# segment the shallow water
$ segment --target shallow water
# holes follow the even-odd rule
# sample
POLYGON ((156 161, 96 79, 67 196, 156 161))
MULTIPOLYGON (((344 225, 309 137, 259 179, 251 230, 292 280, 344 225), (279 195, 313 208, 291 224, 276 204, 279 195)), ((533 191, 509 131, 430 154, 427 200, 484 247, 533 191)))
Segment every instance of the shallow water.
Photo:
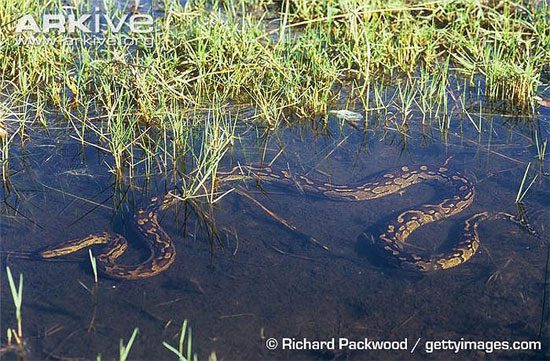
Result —
MULTIPOLYGON (((424 345, 427 340, 538 340, 542 323, 543 350, 485 353, 478 351, 439 351, 430 356, 438 359, 503 359, 548 357, 548 313, 542 315, 547 245, 506 221, 485 222, 480 227, 481 249, 470 261, 451 270, 425 274, 410 273, 389 265, 373 253, 365 241, 393 214, 448 195, 443 188, 429 184, 416 185, 399 194, 365 202, 337 202, 301 193, 296 187, 283 187, 267 183, 239 185, 259 202, 297 227, 302 234, 313 237, 329 251, 280 225, 249 200, 233 191, 212 209, 221 240, 213 241, 190 208, 182 205, 161 215, 162 224, 175 241, 179 255, 170 269, 156 277, 140 281, 99 280, 97 306, 88 290, 94 283, 86 253, 58 262, 33 261, 18 258, 18 252, 32 251, 68 239, 106 230, 127 233, 131 243, 127 263, 147 255, 141 242, 128 231, 132 211, 145 205, 149 197, 166 192, 166 183, 160 174, 147 184, 140 177, 130 186, 114 189, 114 177, 109 170, 110 158, 93 147, 83 147, 65 134, 69 133, 63 126, 31 135, 25 146, 11 147, 12 190, 5 193, 1 220, 2 262, 16 273, 24 273, 23 321, 30 359, 62 358, 94 359, 99 352, 104 360, 118 357, 118 339, 127 340, 136 326, 140 333, 130 353, 132 359, 154 360, 175 358, 162 344, 163 340, 175 345, 182 320, 188 319, 193 331, 193 347, 203 360, 213 349, 222 360, 293 359, 425 359, 429 356, 424 345), (373 351, 335 350, 315 351, 267 350, 265 340, 285 338, 319 340, 343 337, 353 340, 408 340, 408 351, 373 351), (409 352, 418 338, 422 338, 415 353, 409 352)), ((450 158, 449 167, 475 180, 476 198, 471 207, 455 217, 420 228, 411 237, 411 243, 428 252, 460 236, 463 222, 468 216, 484 210, 516 212, 514 200, 526 166, 531 161, 532 175, 540 171, 531 134, 537 125, 544 140, 550 133, 548 110, 535 122, 493 116, 485 121, 479 135, 469 121, 454 120, 450 132, 444 137, 435 125, 411 130, 407 137, 370 119, 368 130, 352 128, 345 122, 331 118, 326 128, 316 122, 274 131, 259 139, 253 125, 241 126, 239 139, 224 161, 223 169, 238 163, 258 163, 265 152, 265 161, 309 177, 349 184, 388 168, 412 164, 440 165, 450 158)), ((547 238, 550 187, 548 177, 540 174, 525 199, 531 223, 547 238)), ((6 282, 2 282, 2 330, 15 325, 14 311, 6 282)))

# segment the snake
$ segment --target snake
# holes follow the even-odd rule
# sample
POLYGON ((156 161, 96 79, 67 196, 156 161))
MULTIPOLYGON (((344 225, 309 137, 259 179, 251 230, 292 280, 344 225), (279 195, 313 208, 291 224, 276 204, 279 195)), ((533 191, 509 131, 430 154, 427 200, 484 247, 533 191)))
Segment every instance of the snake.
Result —
MULTIPOLYGON (((442 252, 426 255, 408 251, 406 246, 409 236, 417 229, 428 224, 451 217, 467 209, 473 202, 475 195, 475 186, 467 177, 444 166, 438 167, 423 165, 403 166, 381 172, 351 184, 340 184, 312 179, 306 175, 296 174, 287 169, 281 169, 270 166, 237 166, 226 172, 218 172, 216 183, 218 187, 238 181, 255 180, 297 187, 305 193, 315 194, 331 200, 356 202, 372 200, 400 192, 413 185, 425 182, 438 182, 450 190, 450 195, 433 204, 425 204, 403 211, 386 223, 378 236, 373 239, 373 246, 390 262, 403 269, 427 272, 453 268, 470 260, 480 247, 478 227, 484 220, 504 218, 518 223, 516 216, 503 212, 482 212, 474 214, 465 221, 461 238, 442 252)), ((47 248, 38 253, 44 259, 64 256, 94 245, 104 245, 104 250, 97 257, 97 268, 108 277, 121 279, 136 280, 155 276, 168 269, 176 259, 176 250, 173 240, 158 222, 158 213, 175 205, 180 199, 175 192, 169 192, 162 196, 152 198, 149 204, 135 213, 133 219, 139 233, 145 240, 150 252, 149 257, 141 263, 131 265, 119 264, 116 260, 123 255, 128 247, 128 242, 124 236, 107 232, 91 234, 83 238, 66 241, 53 247, 47 248)))

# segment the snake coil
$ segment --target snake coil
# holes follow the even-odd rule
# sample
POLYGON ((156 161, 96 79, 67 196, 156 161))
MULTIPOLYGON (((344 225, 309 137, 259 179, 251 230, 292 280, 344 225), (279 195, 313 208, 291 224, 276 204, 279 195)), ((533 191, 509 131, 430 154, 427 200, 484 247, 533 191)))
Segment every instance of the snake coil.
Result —
MULTIPOLYGON (((310 179, 306 176, 268 167, 243 166, 234 168, 228 172, 219 174, 218 184, 223 185, 240 180, 257 179, 268 182, 290 185, 298 184, 300 188, 306 192, 320 195, 332 200, 347 201, 362 201, 375 199, 399 192, 413 185, 428 181, 437 181, 450 188, 452 196, 434 204, 425 204, 401 213, 387 224, 384 230, 375 240, 375 246, 402 268, 425 272, 455 267, 469 260, 477 251, 480 243, 477 229, 480 223, 487 219, 505 218, 516 222, 514 215, 501 212, 496 213, 482 212, 474 215, 465 221, 462 238, 445 252, 426 256, 408 252, 404 248, 408 238, 416 229, 427 224, 450 217, 461 212, 470 206, 474 198, 475 192, 474 185, 465 177, 459 173, 450 171, 444 167, 421 166, 405 166, 369 177, 365 180, 356 184, 348 185, 329 183, 310 179)), ((99 270, 110 277, 133 280, 152 277, 168 269, 175 259, 176 251, 172 239, 160 225, 157 219, 157 213, 170 207, 179 200, 169 193, 161 197, 154 197, 148 206, 135 214, 134 220, 140 234, 144 237, 150 250, 150 258, 136 265, 119 265, 116 261, 128 248, 126 239, 121 235, 104 232, 90 235, 82 239, 70 240, 40 252, 42 259, 63 256, 93 245, 105 244, 105 250, 97 257, 99 270)))

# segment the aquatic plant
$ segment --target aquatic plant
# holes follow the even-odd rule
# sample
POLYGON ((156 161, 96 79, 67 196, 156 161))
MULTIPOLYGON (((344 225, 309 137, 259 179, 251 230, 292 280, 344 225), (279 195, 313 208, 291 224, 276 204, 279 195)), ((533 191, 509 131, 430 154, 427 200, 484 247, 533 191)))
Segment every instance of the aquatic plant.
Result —
POLYGON ((9 266, 6 269, 8 280, 9 285, 13 303, 15 307, 16 311, 17 329, 9 328, 7 330, 7 345, 6 350, 15 350, 20 356, 24 355, 25 350, 24 349, 25 343, 23 335, 22 322, 22 315, 21 311, 22 305, 23 283, 23 276, 21 273, 19 276, 19 282, 17 287, 15 283, 9 266), (11 344, 13 339, 15 340, 15 345, 11 344))
POLYGON ((127 345, 124 345, 124 343, 123 339, 120 339, 119 348, 119 361, 126 361, 128 358, 129 353, 132 347, 139 330, 138 328, 135 328, 129 340, 127 345))
POLYGON ((544 162, 544 161, 546 157, 546 152, 548 139, 546 139, 541 143, 539 139, 538 132, 534 132, 535 138, 535 144, 537 152, 537 157, 540 162, 544 162))
MULTIPOLYGON (((0 0, 0 22, 7 29, 0 36, 0 71, 2 75, 0 93, 9 94, 32 110, 25 114, 45 126, 55 111, 67 119, 83 143, 90 143, 113 156, 113 174, 132 177, 136 168, 144 167, 151 173, 156 158, 162 160, 159 170, 173 169, 178 160, 191 151, 189 141, 198 134, 192 128, 210 125, 210 111, 217 106, 226 113, 238 114, 242 108, 250 110, 243 119, 264 121, 271 129, 291 121, 326 115, 343 96, 351 111, 360 103, 367 111, 403 114, 398 123, 390 114, 387 121, 403 132, 417 119, 409 115, 418 110, 423 114, 422 123, 435 119, 443 132, 448 128, 454 103, 463 111, 477 130, 481 130, 481 117, 475 122, 466 105, 469 88, 478 88, 478 97, 501 103, 504 108, 527 113, 533 109, 542 69, 550 60, 547 6, 544 2, 505 2, 493 6, 465 0, 410 4, 406 2, 310 0, 217 2, 195 1, 184 5, 169 1, 161 2, 162 14, 155 22, 155 32, 148 38, 135 34, 123 34, 142 45, 129 46, 120 41, 122 34, 104 34, 112 41, 96 47, 85 34, 75 32, 73 42, 67 44, 62 34, 49 34, 48 42, 38 47, 22 43, 30 36, 13 33, 19 14, 28 13, 37 16, 49 9, 61 8, 61 0, 42 5, 26 0, 0 0), (389 84, 394 84, 398 92, 393 96, 380 90, 389 84), (266 19, 279 10, 281 15, 275 27, 266 19), (461 83, 462 93, 453 95, 456 85, 461 83)), ((114 17, 141 10, 118 7, 113 2, 105 8, 114 17)), ((86 12, 86 7, 74 6, 75 15, 86 12)))
MULTIPOLYGON (((164 348, 165 347, 172 352, 177 356, 179 361, 198 361, 198 355, 192 351, 192 333, 191 329, 188 325, 188 321, 184 320, 181 327, 179 335, 178 347, 176 348, 168 343, 163 341, 164 348)), ((212 352, 207 360, 212 361, 216 361, 217 359, 216 353, 212 352)))
POLYGON ((95 256, 93 256, 91 249, 88 250, 89 253, 89 257, 93 273, 94 277, 94 283, 97 284, 98 282, 97 263, 95 256))
POLYGON ((531 163, 529 163, 526 168, 521 182, 516 196, 515 202, 517 203, 521 203, 529 190, 536 180, 539 174, 535 174, 535 175, 531 180, 527 187, 525 187, 531 163))
MULTIPOLYGON (((178 348, 177 349, 166 342, 163 342, 163 344, 167 349, 171 351, 178 356, 179 361, 185 361, 192 360, 192 335, 191 328, 187 325, 189 321, 185 320, 184 321, 181 327, 179 339, 178 348), (187 333, 187 347, 185 347, 185 341, 186 341, 185 337, 187 333)), ((195 353, 194 357, 196 360, 197 356, 195 353)))

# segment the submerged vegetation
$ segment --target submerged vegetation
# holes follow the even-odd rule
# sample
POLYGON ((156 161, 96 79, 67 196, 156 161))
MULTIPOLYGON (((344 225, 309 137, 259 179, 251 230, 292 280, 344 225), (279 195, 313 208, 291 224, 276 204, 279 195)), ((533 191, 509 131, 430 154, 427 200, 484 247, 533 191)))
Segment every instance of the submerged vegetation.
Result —
POLYGON ((23 279, 23 275, 20 273, 18 287, 15 283, 10 268, 6 267, 7 276, 11 294, 16 313, 17 328, 7 328, 7 343, 5 347, 0 348, 0 353, 11 351, 16 352, 20 357, 24 354, 25 342, 22 329, 22 315, 21 311, 22 305, 23 279))
POLYGON ((547 2, 489 1, 452 0, 415 3, 353 0, 217 1, 190 1, 185 5, 169 0, 154 2, 150 10, 133 3, 125 8, 113 2, 105 2, 102 11, 115 18, 131 13, 155 13, 154 32, 150 34, 105 31, 98 34, 52 32, 45 34, 15 33, 17 22, 25 14, 31 14, 37 19, 46 12, 80 15, 90 12, 89 4, 76 3, 63 7, 63 1, 38 2, 27 0, 0 0, 0 88, 1 112, 10 134, 3 143, 3 180, 8 178, 9 143, 16 137, 25 139, 29 125, 39 124, 45 126, 61 117, 70 123, 77 139, 112 154, 114 174, 132 176, 137 168, 149 174, 180 169, 191 175, 186 181, 189 196, 195 195, 213 174, 227 147, 234 141, 236 121, 245 119, 259 121, 271 128, 302 119, 326 118, 331 108, 343 107, 365 111, 365 126, 369 123, 369 113, 376 112, 386 123, 403 133, 417 119, 436 122, 441 130, 448 130, 451 115, 464 114, 480 132, 481 124, 469 113, 482 113, 481 102, 472 110, 469 99, 483 99, 516 114, 531 114, 534 110, 543 72, 550 61, 550 31, 547 2))
MULTIPOLYGON (((15 308, 15 316, 17 323, 16 329, 12 328, 8 328, 6 332, 7 336, 7 340, 6 344, 0 347, 0 355, 6 355, 12 353, 17 354, 18 360, 25 360, 27 355, 25 340, 22 330, 23 321, 21 316, 23 284, 23 275, 19 274, 19 282, 17 287, 9 267, 6 267, 6 271, 10 290, 15 308)), ((177 350, 166 342, 162 342, 165 347, 176 354, 179 361, 187 361, 198 360, 198 354, 193 352, 191 329, 188 325, 188 321, 184 319, 180 332, 178 348, 177 350)), ((127 345, 122 338, 119 342, 119 361, 126 361, 135 342, 139 332, 139 328, 134 328, 127 345)), ((213 350, 209 356, 208 361, 217 361, 216 353, 213 350)), ((96 356, 97 361, 101 360, 101 353, 96 356)))
MULTIPOLYGON (((193 1, 157 0, 149 8, 137 2, 103 0, 100 12, 119 19, 128 14, 153 14, 155 30, 149 34, 110 31, 36 34, 14 32, 19 21, 27 13, 39 21, 44 13, 83 15, 95 11, 88 2, 75 0, 0 0, 0 136, 3 188, 11 190, 10 151, 32 138, 35 132, 60 124, 85 147, 93 147, 109 157, 106 165, 118 182, 131 182, 142 176, 158 176, 180 186, 182 201, 202 197, 213 204, 224 196, 215 193, 215 179, 229 150, 240 137, 240 123, 256 123, 264 131, 312 120, 324 125, 330 116, 342 119, 363 130, 376 125, 409 136, 413 127, 429 125, 445 134, 459 120, 479 133, 486 128, 487 115, 504 114, 513 119, 533 121, 542 98, 547 98, 550 57, 550 13, 547 1, 473 0, 398 1, 366 0, 197 0, 193 1)), ((527 165, 515 198, 519 210, 531 186, 544 173, 532 175, 536 163, 542 171, 547 153, 547 134, 532 126, 533 161, 527 165)), ((16 311, 17 327, 8 329, 7 351, 26 352, 21 316, 23 277, 17 287, 8 268, 8 280, 16 311)), ((191 330, 185 320, 178 334, 161 344, 176 360, 198 359, 193 349, 191 330)), ((98 282, 96 259, 90 251, 89 260, 94 276, 92 328, 95 318, 98 282)), ((139 340, 136 328, 126 346, 121 339, 119 359, 127 359, 131 349, 139 340)), ((294 232, 296 227, 280 222, 294 232)), ((211 222, 205 214, 203 223, 211 222)))

